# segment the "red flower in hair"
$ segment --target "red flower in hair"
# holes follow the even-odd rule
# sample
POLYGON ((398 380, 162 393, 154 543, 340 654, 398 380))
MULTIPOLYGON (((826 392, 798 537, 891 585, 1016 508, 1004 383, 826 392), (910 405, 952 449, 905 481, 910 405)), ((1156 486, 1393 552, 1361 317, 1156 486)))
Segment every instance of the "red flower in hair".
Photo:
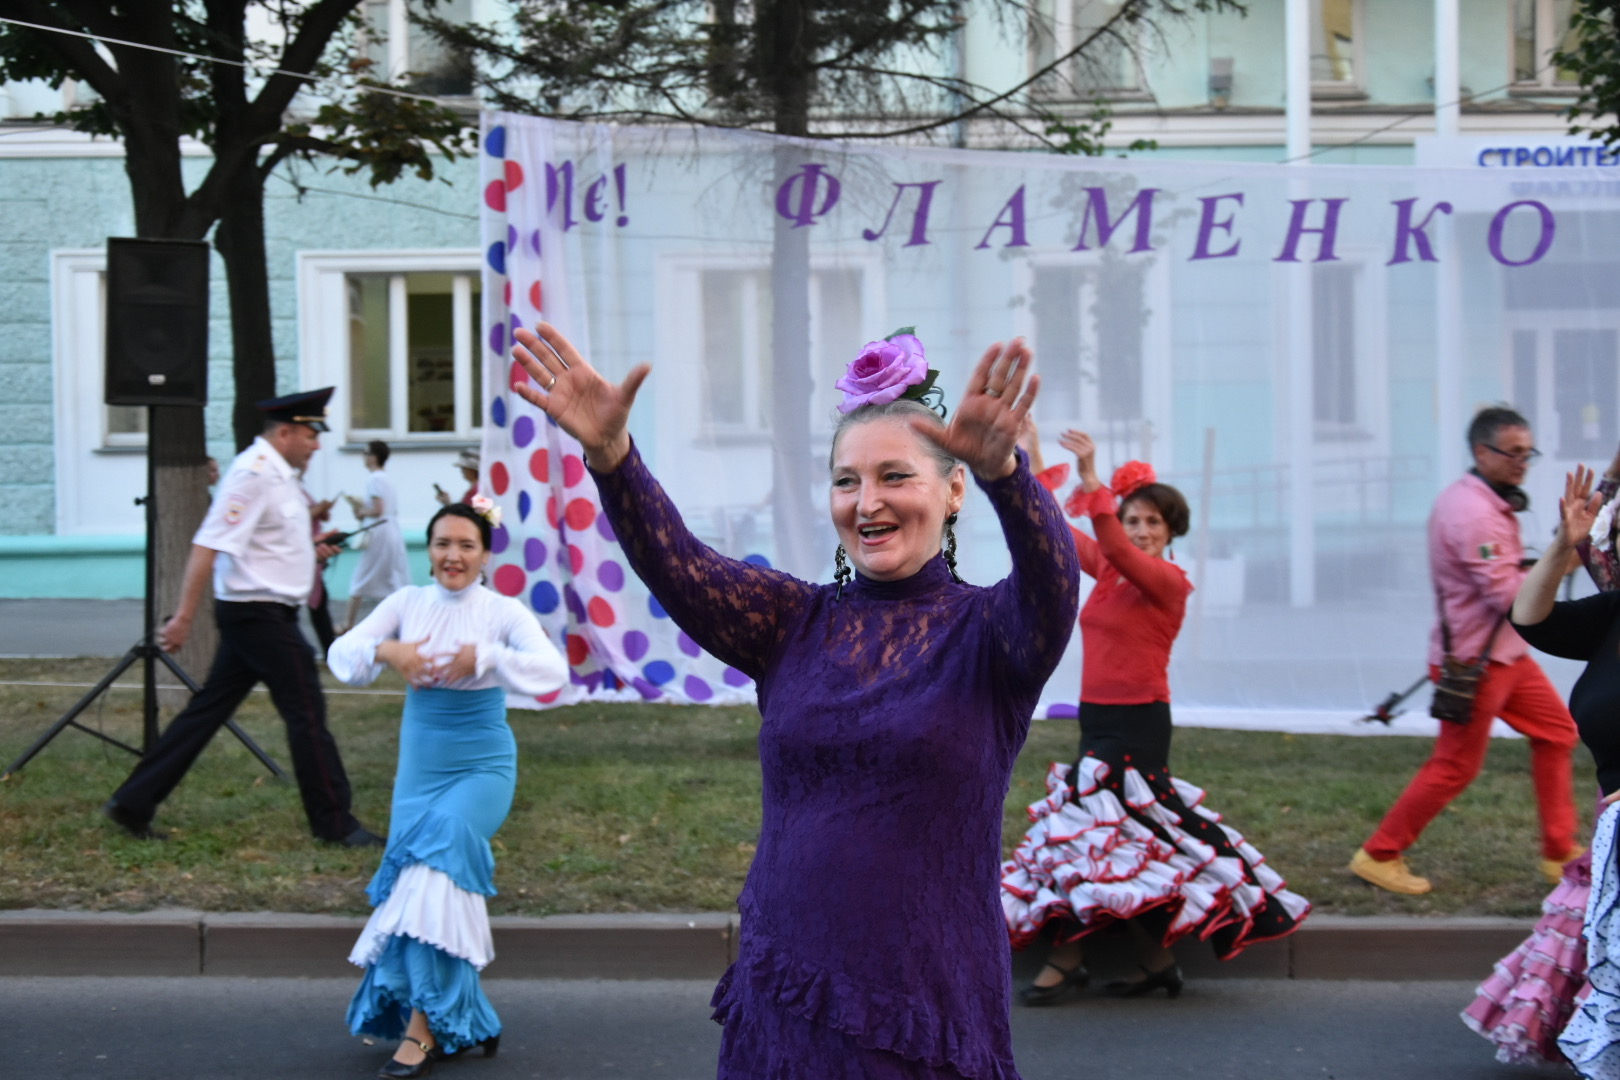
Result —
POLYGON ((1109 485, 1116 497, 1122 500, 1143 487, 1157 482, 1155 471, 1150 464, 1133 460, 1125 463, 1115 471, 1109 485))

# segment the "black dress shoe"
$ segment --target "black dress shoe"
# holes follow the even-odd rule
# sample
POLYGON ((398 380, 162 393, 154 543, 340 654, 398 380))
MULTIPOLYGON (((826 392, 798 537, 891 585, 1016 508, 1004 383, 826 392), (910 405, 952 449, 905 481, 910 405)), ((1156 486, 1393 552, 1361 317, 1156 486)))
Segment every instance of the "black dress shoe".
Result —
POLYGON ((110 798, 102 807, 102 814, 122 829, 129 835, 136 839, 161 841, 169 839, 168 831, 153 827, 149 819, 145 820, 138 817, 131 811, 110 798))
POLYGON ((498 1051, 501 1035, 498 1033, 485 1039, 464 1046, 454 1051, 446 1051, 440 1046, 436 1045, 431 1053, 435 1057, 442 1060, 458 1057, 476 1048, 482 1049, 484 1057, 495 1057, 498 1051))
POLYGON ((1169 999, 1177 999, 1184 985, 1184 978, 1177 964, 1173 963, 1166 968, 1156 972, 1143 969, 1143 978, 1135 980, 1123 980, 1108 983, 1106 989, 1115 996, 1131 998, 1142 996, 1161 988, 1165 990, 1169 999))
POLYGON ((371 832, 363 826, 359 826, 336 843, 339 845, 348 848, 385 847, 387 843, 387 838, 371 832))
POLYGON ((380 1068, 377 1075, 384 1080, 409 1080, 430 1075, 435 1057, 443 1057, 436 1046, 431 1046, 408 1035, 401 1040, 415 1043, 421 1048, 425 1056, 421 1062, 410 1065, 391 1059, 380 1068))
POLYGON ((1089 985, 1089 971, 1082 965, 1067 970, 1049 962, 1044 966, 1058 972, 1062 977, 1058 982, 1048 986, 1030 985, 1020 990, 1018 996, 1020 1003, 1026 1006, 1041 1006, 1054 1004, 1070 995, 1071 991, 1077 991, 1089 985))

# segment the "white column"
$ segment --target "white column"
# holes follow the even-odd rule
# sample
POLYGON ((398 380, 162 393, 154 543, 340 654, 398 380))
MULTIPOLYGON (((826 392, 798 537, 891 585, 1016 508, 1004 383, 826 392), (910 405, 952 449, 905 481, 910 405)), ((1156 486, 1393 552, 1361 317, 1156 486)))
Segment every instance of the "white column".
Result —
POLYGON ((1435 134, 1441 137, 1454 137, 1459 134, 1460 116, 1459 31, 1459 0, 1434 0, 1435 32, 1434 86, 1435 106, 1435 134))
MULTIPOLYGON (((1455 229, 1450 217, 1437 218, 1436 239, 1440 262, 1436 275, 1436 486, 1448 483, 1465 465, 1464 451, 1461 344, 1462 298, 1455 229)), ((1435 136, 1456 138, 1460 129, 1460 97, 1458 0, 1435 0, 1435 136)))
POLYGON ((1286 0, 1285 39, 1286 84, 1285 88, 1287 159, 1293 162, 1304 162, 1311 148, 1310 41, 1310 0, 1286 0))
MULTIPOLYGON (((1286 384, 1287 417, 1285 434, 1287 448, 1289 527, 1289 592, 1292 607, 1312 607, 1315 599, 1314 446, 1313 318, 1312 263, 1305 262, 1286 266, 1288 303, 1282 371, 1286 384)), ((1285 30, 1287 158, 1299 170, 1309 165, 1311 147, 1310 0, 1287 0, 1285 30)), ((1309 187, 1303 176, 1291 184, 1291 198, 1310 198, 1309 187)))

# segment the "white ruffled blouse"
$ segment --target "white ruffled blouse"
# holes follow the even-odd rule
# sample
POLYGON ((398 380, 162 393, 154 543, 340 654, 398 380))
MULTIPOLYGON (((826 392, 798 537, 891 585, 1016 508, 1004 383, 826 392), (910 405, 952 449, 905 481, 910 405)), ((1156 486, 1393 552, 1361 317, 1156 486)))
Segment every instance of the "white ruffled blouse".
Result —
POLYGON ((327 655, 327 665, 336 677, 348 685, 365 685, 374 681, 389 665, 377 659, 377 647, 387 640, 422 641, 418 651, 438 668, 447 666, 466 643, 476 645, 476 674, 472 678, 446 685, 448 689, 474 690, 500 686, 516 694, 539 696, 566 685, 569 671, 567 663, 540 626, 534 614, 519 602, 476 584, 455 592, 436 583, 399 589, 381 602, 363 621, 334 642, 327 655))

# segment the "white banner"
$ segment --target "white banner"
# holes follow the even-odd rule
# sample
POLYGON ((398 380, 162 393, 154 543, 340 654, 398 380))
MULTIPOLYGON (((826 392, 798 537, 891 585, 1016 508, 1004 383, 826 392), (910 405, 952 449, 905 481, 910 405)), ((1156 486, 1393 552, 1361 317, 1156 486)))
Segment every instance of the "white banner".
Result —
MULTIPOLYGON (((568 649, 577 685, 559 701, 600 693, 683 702, 748 701, 752 687, 681 635, 627 570, 572 441, 509 391, 511 328, 549 318, 612 377, 643 361, 654 366, 631 422, 637 444, 695 532, 722 552, 829 581, 836 538, 826 510, 826 465, 839 376, 863 343, 914 325, 952 405, 985 345, 1018 333, 1030 338, 1044 383, 1036 410, 1049 465, 1063 459, 1055 439, 1069 426, 1094 434, 1104 471, 1132 458, 1147 460, 1193 504, 1194 530, 1171 549, 1198 585, 1171 671, 1176 702, 1207 709, 1360 712, 1421 673, 1432 609, 1423 527, 1434 496, 1469 465, 1463 430, 1477 406, 1508 401, 1530 418, 1545 456, 1532 474, 1526 541, 1538 548, 1552 531, 1563 470, 1612 456, 1620 410, 1620 186, 1602 169, 1329 167, 1105 159, 798 142, 749 133, 572 125, 494 113, 484 119, 485 488, 505 507, 492 584, 529 602, 568 649)), ((994 515, 975 493, 958 528, 964 577, 985 584, 1005 574, 1008 560, 994 515)), ((1078 635, 1045 694, 1042 715, 1073 715, 1081 656, 1078 635)))

